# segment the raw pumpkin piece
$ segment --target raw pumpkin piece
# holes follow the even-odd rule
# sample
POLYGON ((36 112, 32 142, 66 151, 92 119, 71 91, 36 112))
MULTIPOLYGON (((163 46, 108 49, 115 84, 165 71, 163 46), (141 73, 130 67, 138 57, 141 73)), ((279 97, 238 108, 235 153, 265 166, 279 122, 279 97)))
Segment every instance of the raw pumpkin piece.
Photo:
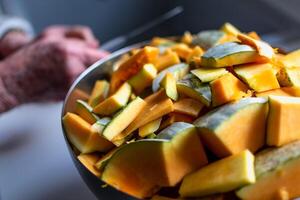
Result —
POLYGON ((277 73, 277 77, 279 82, 281 86, 286 87, 290 87, 294 86, 296 87, 300 87, 300 67, 293 67, 287 68, 283 67, 285 68, 281 68, 279 72, 277 73))
POLYGON ((230 155, 239 153, 247 148, 253 153, 263 146, 265 141, 265 135, 266 123, 268 112, 267 98, 256 98, 248 97, 235 102, 230 103, 215 109, 197 119, 194 123, 196 127, 197 127, 204 142, 213 153, 219 157, 225 157, 230 155))
POLYGON ((230 23, 226 22, 221 28, 221 30, 225 32, 227 34, 231 35, 236 36, 240 33, 241 33, 235 26, 230 23))
POLYGON ((100 177, 101 174, 100 171, 97 170, 94 165, 96 164, 96 163, 100 158, 101 157, 97 154, 81 154, 77 156, 78 160, 93 174, 98 177, 100 177))
POLYGON ((236 192, 238 197, 244 200, 255 200, 278 199, 292 199, 296 198, 300 196, 300 184, 299 186, 300 178, 300 142, 299 141, 292 143, 288 144, 279 148, 275 148, 261 152, 256 156, 255 163, 256 183, 248 185, 242 188, 236 192))
POLYGON ((157 76, 153 81, 152 86, 152 91, 154 92, 158 91, 160 87, 160 83, 167 73, 172 73, 176 80, 178 80, 182 78, 188 73, 189 69, 189 65, 188 65, 184 63, 180 63, 170 67, 160 72, 157 76))
POLYGON ((141 111, 134 121, 130 123, 130 124, 118 137, 114 138, 115 144, 119 145, 123 143, 124 143, 126 137, 130 136, 131 133, 141 127, 148 123, 169 113, 173 111, 174 109, 172 101, 165 95, 165 91, 163 90, 158 91, 158 92, 151 95, 144 99, 146 103, 146 105, 141 111))
POLYGON ((92 112, 93 108, 86 103, 86 102, 81 100, 77 100, 76 103, 76 108, 75 112, 82 118, 86 121, 91 124, 95 123, 98 119, 99 121, 99 117, 93 113, 92 112))
POLYGON ((281 89, 285 92, 292 96, 296 97, 300 97, 300 87, 282 87, 281 89))
POLYGON ((180 100, 174 103, 174 112, 188 115, 193 117, 197 117, 204 106, 205 105, 200 102, 191 98, 183 98, 185 99, 180 99, 180 100))
POLYGON ((212 96, 212 106, 216 106, 224 104, 229 102, 232 101, 241 99, 243 97, 247 96, 247 93, 248 89, 246 85, 240 81, 240 80, 230 73, 227 73, 219 78, 211 82, 210 81, 210 85, 212 96))
POLYGON ((197 46, 195 46, 192 50, 192 51, 189 55, 187 59, 187 62, 195 62, 195 60, 200 58, 204 53, 204 52, 201 47, 197 46))
POLYGON ((128 101, 131 94, 131 87, 126 81, 116 92, 116 93, 111 96, 103 101, 95 107, 94 106, 93 112, 98 114, 101 115, 110 115, 114 113, 118 110, 126 105, 128 101))
POLYGON ((184 123, 177 123, 162 132, 159 139, 153 139, 141 140, 127 144, 119 148, 109 160, 104 169, 102 176, 102 180, 121 191, 138 198, 145 198, 150 197, 158 191, 162 186, 175 186, 185 175, 198 168, 206 164, 207 160, 201 142, 193 125, 184 123))
POLYGON ((166 95, 170 98, 175 101, 178 99, 178 96, 176 84, 176 80, 172 73, 167 73, 163 79, 160 84, 162 87, 163 88, 165 89, 166 95))
POLYGON ((91 107, 95 107, 97 105, 107 97, 109 90, 109 83, 105 80, 99 80, 97 81, 96 81, 92 90, 91 94, 89 98, 88 103, 91 107))
POLYGON ((209 106, 211 103, 211 91, 209 85, 205 83, 201 83, 199 79, 195 76, 191 74, 188 74, 188 75, 184 77, 184 79, 179 80, 177 83, 177 89, 179 94, 181 95, 185 95, 192 98, 197 100, 203 103, 204 105, 209 106))
POLYGON ((248 63, 257 61, 258 57, 259 57, 257 51, 252 47, 248 45, 239 44, 234 42, 230 42, 222 44, 221 44, 209 49, 202 55, 201 60, 201 65, 205 67, 226 67, 235 65, 248 63))
POLYGON ((201 48, 208 49, 219 44, 222 40, 225 40, 226 36, 226 35, 223 31, 215 30, 205 30, 207 31, 202 31, 198 33, 198 34, 194 36, 191 44, 195 46, 197 45, 201 47, 201 48))
POLYGON ((159 37, 155 37, 151 40, 150 45, 153 46, 158 46, 167 44, 171 43, 175 43, 174 41, 166 38, 159 37))
POLYGON ((207 195, 228 192, 241 187, 242 186, 255 182, 254 163, 254 157, 250 151, 246 150, 240 153, 217 161, 202 168, 197 171, 185 176, 179 190, 180 195, 183 197, 201 197, 207 195))
POLYGON ((75 88, 69 95, 69 96, 66 103, 65 104, 65 110, 69 111, 70 112, 75 112, 76 108, 76 101, 79 100, 88 101, 89 97, 89 94, 83 90, 78 88, 75 88))
POLYGON ((247 83, 249 87, 258 92, 261 92, 274 89, 280 88, 280 86, 274 73, 272 65, 270 63, 267 63, 263 64, 248 64, 240 66, 234 68, 235 73, 245 82, 247 83))
POLYGON ((267 97, 271 95, 280 96, 292 96, 292 95, 284 91, 283 88, 279 88, 277 89, 271 90, 263 92, 256 93, 255 95, 258 97, 267 97))
POLYGON ((136 99, 132 101, 122 110, 115 116, 105 128, 102 134, 103 136, 114 143, 114 138, 118 136, 139 114, 146 105, 146 102, 142 99, 138 97, 136 99))
POLYGON ((283 67, 288 67, 286 68, 293 67, 300 67, 300 49, 297 50, 292 52, 286 55, 281 57, 279 61, 283 67))
POLYGON ((97 161, 94 165, 95 168, 100 172, 102 172, 105 166, 109 160, 118 149, 119 148, 114 148, 108 152, 100 158, 97 161))
POLYGON ((151 85, 153 81, 157 74, 157 70, 153 64, 145 64, 141 70, 140 72, 139 72, 134 76, 128 80, 128 82, 132 87, 134 91, 138 94, 142 92, 145 88, 151 85))
POLYGON ((192 123, 194 120, 194 118, 188 115, 177 113, 170 113, 168 118, 164 120, 161 124, 159 128, 160 130, 165 128, 171 125, 176 122, 181 122, 192 123))
POLYGON ((176 53, 179 57, 180 58, 185 60, 189 60, 188 59, 193 50, 187 45, 182 43, 178 44, 177 44, 171 47, 171 50, 175 52, 176 52, 176 53))
POLYGON ((144 64, 151 63, 153 64, 157 58, 159 51, 159 49, 155 47, 146 46, 140 50, 135 54, 129 58, 129 59, 122 63, 118 69, 112 75, 110 82, 110 87, 109 92, 110 94, 114 94, 123 83, 139 72, 144 65, 144 64))
POLYGON ((139 136, 143 138, 153 133, 159 129, 161 122, 162 118, 157 118, 159 119, 154 120, 139 128, 139 136))
POLYGON ((199 69, 191 70, 192 71, 190 72, 198 78, 199 78, 201 82, 210 82, 229 72, 226 69, 222 68, 213 69, 209 68, 197 68, 199 69))
POLYGON ((93 132, 95 132, 101 135, 105 127, 111 122, 111 118, 107 117, 103 117, 105 118, 102 118, 98 120, 93 124, 91 128, 93 132))
POLYGON ((67 136, 71 143, 82 153, 88 153, 96 151, 104 152, 108 150, 113 146, 111 142, 102 137, 97 133, 93 131, 92 132, 91 126, 90 124, 77 115, 72 113, 67 113, 63 118, 63 122, 65 130, 66 130, 67 136))
POLYGON ((237 37, 241 42, 241 43, 252 46, 253 47, 257 50, 260 56, 264 59, 271 60, 275 57, 275 53, 272 47, 267 43, 260 40, 257 40, 245 34, 241 33, 240 32, 237 36, 237 37))
POLYGON ((272 94, 269 98, 269 107, 270 111, 269 113, 267 131, 267 144, 273 146, 280 146, 296 140, 300 139, 300 124, 298 123, 299 119, 300 107, 300 98, 296 97, 272 96, 272 94))
POLYGON ((155 66, 159 72, 160 71, 166 69, 166 68, 176 64, 180 63, 180 60, 176 52, 173 51, 169 49, 162 53, 164 54, 159 55, 155 63, 155 66))
POLYGON ((184 34, 181 39, 181 42, 186 44, 189 45, 190 45, 193 39, 193 37, 191 33, 187 31, 185 32, 184 33, 184 34))

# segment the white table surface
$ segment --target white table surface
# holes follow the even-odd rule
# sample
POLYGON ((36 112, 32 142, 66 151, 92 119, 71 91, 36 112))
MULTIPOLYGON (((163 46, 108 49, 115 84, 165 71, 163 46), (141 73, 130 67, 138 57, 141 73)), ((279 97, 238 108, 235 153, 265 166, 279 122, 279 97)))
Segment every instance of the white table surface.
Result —
POLYGON ((60 114, 62 103, 48 103, 46 104, 32 104, 19 107, 7 113, 0 115, 0 200, 7 200, 75 200, 79 199, 92 200, 96 199, 86 186, 73 164, 63 137, 60 125, 60 114))

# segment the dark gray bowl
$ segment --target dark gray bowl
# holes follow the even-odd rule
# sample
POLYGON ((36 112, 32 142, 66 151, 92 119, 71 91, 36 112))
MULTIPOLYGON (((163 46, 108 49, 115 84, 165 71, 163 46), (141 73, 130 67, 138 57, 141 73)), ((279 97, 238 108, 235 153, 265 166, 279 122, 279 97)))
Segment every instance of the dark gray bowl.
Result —
MULTIPOLYGON (((66 112, 70 112, 74 111, 75 99, 80 98, 80 93, 84 92, 89 93, 91 91, 95 81, 98 79, 103 79, 109 77, 112 71, 113 63, 117 61, 121 56, 127 53, 134 48, 143 46, 146 42, 141 43, 124 48, 113 53, 106 58, 98 61, 91 66, 82 73, 75 81, 70 88, 65 99, 62 111, 62 118, 66 112)), ((74 163, 81 176, 90 189, 96 196, 99 199, 120 200, 135 199, 123 193, 118 191, 110 186, 104 188, 100 187, 105 184, 105 183, 88 171, 79 161, 71 145, 68 140, 63 124, 62 123, 62 128, 65 140, 67 144, 68 149, 74 163)))

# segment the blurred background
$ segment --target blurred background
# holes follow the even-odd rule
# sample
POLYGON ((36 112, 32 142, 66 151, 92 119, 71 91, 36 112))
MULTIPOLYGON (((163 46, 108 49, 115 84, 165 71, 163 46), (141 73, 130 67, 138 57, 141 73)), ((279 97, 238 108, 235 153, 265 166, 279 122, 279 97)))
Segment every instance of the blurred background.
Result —
MULTIPOLYGON (((300 0, 294 0, 203 0, 199 1, 193 0, 154 0, 148 1, 131 0, 0 0, 1 13, 24 18, 32 24, 35 34, 37 34, 50 25, 57 24, 65 24, 70 25, 79 24, 89 26, 102 44, 118 36, 126 34, 139 27, 179 5, 185 10, 179 15, 155 27, 148 31, 126 41, 126 45, 145 40, 157 35, 174 35, 181 34, 186 30, 196 33, 204 29, 217 29, 225 22, 230 22, 241 30, 246 32, 255 30, 274 46, 281 47, 287 51, 300 48, 300 17, 299 13, 300 7, 300 0)), ((60 122, 61 102, 57 103, 33 104, 22 106, 7 113, 0 115, 0 200, 23 200, 82 199, 91 200, 95 198, 81 179, 73 164, 69 155, 62 135, 60 122)))

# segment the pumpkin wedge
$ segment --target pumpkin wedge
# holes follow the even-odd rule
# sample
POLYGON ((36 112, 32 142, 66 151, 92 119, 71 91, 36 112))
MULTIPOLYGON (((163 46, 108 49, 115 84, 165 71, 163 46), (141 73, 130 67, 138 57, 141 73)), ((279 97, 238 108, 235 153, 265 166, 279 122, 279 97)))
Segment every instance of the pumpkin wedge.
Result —
POLYGON ((296 87, 300 87, 300 67, 288 67, 290 68, 283 67, 285 68, 281 68, 277 74, 277 77, 279 82, 281 86, 286 87, 290 87, 294 86, 296 87))
POLYGON ((256 155, 255 164, 256 182, 242 188, 236 192, 238 197, 244 200, 255 200, 278 199, 294 199, 300 196, 300 184, 299 186, 300 178, 300 142, 299 141, 292 143, 288 144, 279 148, 275 148, 264 151, 256 155))
POLYGON ((259 40, 257 40, 245 34, 241 33, 240 32, 237 36, 237 37, 241 42, 241 43, 252 46, 253 47, 257 50, 259 54, 262 58, 261 61, 265 60, 269 61, 273 59, 275 57, 275 53, 272 47, 267 43, 263 41, 259 40))
POLYGON ((103 181, 119 190, 124 192, 137 198, 145 198, 150 197, 162 187, 165 186, 175 186, 185 175, 206 164, 207 160, 201 142, 193 125, 181 122, 172 125, 158 134, 158 139, 149 139, 141 140, 127 144, 119 148, 108 161, 105 167, 101 177, 103 181))
POLYGON ((132 87, 134 91, 138 94, 142 92, 145 88, 151 85, 153 81, 157 74, 157 70, 153 64, 145 64, 139 72, 134 76, 128 80, 128 82, 132 87))
POLYGON ((177 87, 176 86, 176 80, 172 73, 167 73, 163 79, 160 84, 163 89, 164 87, 167 96, 170 98, 175 101, 178 99, 177 87))
POLYGON ((201 47, 201 48, 208 49, 212 47, 217 45, 218 44, 226 38, 226 34, 222 31, 216 30, 205 30, 207 31, 202 31, 198 33, 198 34, 194 36, 192 41, 192 45, 196 46, 197 45, 201 47))
POLYGON ((150 63, 154 63, 157 58, 159 52, 158 48, 154 47, 146 46, 140 50, 123 63, 120 66, 112 75, 110 82, 110 87, 109 92, 110 94, 114 94, 119 87, 126 81, 133 76, 139 72, 144 65, 145 64, 150 63))
POLYGON ((126 81, 116 92, 116 93, 111 96, 100 103, 96 106, 94 107, 93 112, 100 115, 110 115, 114 113, 126 105, 130 97, 132 88, 131 87, 126 81))
POLYGON ((233 42, 229 42, 227 43, 221 44, 216 46, 209 49, 202 55, 201 60, 201 66, 208 67, 226 67, 235 65, 248 63, 257 61, 258 57, 258 54, 256 50, 252 47, 248 45, 240 44, 233 42))
POLYGON ((300 98, 296 97, 276 96, 271 95, 269 98, 269 110, 270 110, 268 119, 267 136, 267 144, 273 146, 280 146, 296 140, 300 139, 300 124, 298 123, 299 119, 300 107, 300 98))
POLYGON ((75 113, 76 113, 86 121, 91 124, 95 123, 96 121, 100 119, 99 117, 92 112, 93 108, 84 101, 80 100, 77 100, 76 102, 76 106, 75 113))
POLYGON ((282 87, 281 89, 285 92, 292 96, 296 97, 300 97, 300 87, 282 87))
POLYGON ((141 110, 138 116, 130 124, 119 136, 114 138, 114 143, 118 145, 120 145, 124 143, 126 139, 126 137, 129 137, 133 131, 134 131, 148 123, 165 115, 173 111, 174 109, 172 101, 167 97, 164 90, 163 89, 153 94, 144 99, 146 103, 145 107, 141 110))
POLYGON ((162 119, 163 118, 159 118, 155 120, 154 120, 139 128, 139 136, 143 138, 153 133, 159 129, 162 119))
POLYGON ((218 106, 229 102, 232 101, 241 99, 243 97, 247 96, 247 93, 248 89, 246 85, 233 75, 231 73, 227 73, 219 78, 211 82, 210 81, 210 85, 212 96, 212 106, 218 106))
POLYGON ((202 197, 208 195, 220 193, 227 192, 231 191, 245 185, 255 182, 254 163, 254 157, 250 151, 246 150, 240 153, 217 161, 199 169, 199 170, 188 175, 184 178, 179 190, 180 196, 185 197, 202 197))
POLYGON ((238 30, 235 26, 228 22, 226 22, 221 28, 221 30, 230 35, 237 36, 240 32, 241 34, 240 30, 238 30))
POLYGON ((112 143, 107 140, 99 135, 99 134, 93 131, 90 124, 77 115, 72 113, 67 113, 63 118, 63 122, 67 135, 68 138, 75 147, 82 153, 88 153, 96 151, 104 152, 112 148, 113 147, 112 143))
POLYGON ((209 106, 211 103, 211 90, 208 83, 201 83, 201 82, 197 77, 192 74, 188 74, 182 79, 177 82, 177 89, 179 94, 187 96, 197 100, 203 103, 204 105, 209 106))
POLYGON ((146 105, 146 102, 142 99, 138 97, 132 101, 122 110, 118 113, 113 118, 108 124, 102 133, 103 137, 114 143, 114 138, 118 137, 121 133, 140 113, 146 105))
POLYGON ((296 50, 286 55, 281 57, 279 60, 279 61, 283 67, 288 67, 286 68, 293 67, 300 67, 300 49, 296 50))
POLYGON ((100 171, 95 168, 95 165, 100 158, 102 158, 97 154, 93 153, 91 154, 81 154, 77 156, 78 160, 93 174, 98 177, 100 177, 100 171))
POLYGON ((96 81, 92 90, 91 94, 89 98, 88 103, 91 107, 94 107, 106 98, 108 98, 107 97, 109 90, 109 83, 105 80, 100 80, 96 81))
POLYGON ((189 115, 193 117, 197 117, 204 106, 205 105, 200 102, 191 98, 183 98, 185 99, 180 99, 180 100, 174 103, 174 112, 184 114, 189 115))
POLYGON ((180 63, 180 59, 176 52, 175 52, 170 49, 166 49, 162 54, 158 56, 157 60, 155 62, 155 66, 158 71, 161 71, 173 65, 178 64, 180 63))
POLYGON ((248 86, 257 92, 261 92, 274 89, 280 88, 280 86, 278 82, 272 66, 269 62, 264 64, 248 64, 240 66, 234 68, 235 73, 246 83, 248 84, 248 86))
POLYGON ((182 78, 187 74, 189 69, 189 65, 188 65, 184 63, 180 63, 172 66, 160 72, 157 76, 153 81, 152 86, 152 91, 154 92, 158 91, 160 87, 160 83, 167 73, 171 73, 175 78, 177 80, 181 79, 182 78))
POLYGON ((282 88, 278 88, 278 89, 271 90, 257 93, 255 93, 256 98, 257 97, 267 97, 271 95, 280 96, 293 96, 287 92, 282 88))
POLYGON ((252 152, 256 151, 264 145, 265 139, 265 131, 268 112, 267 98, 255 98, 249 97, 225 105, 215 109, 197 119, 194 123, 196 127, 197 127, 204 142, 211 151, 219 157, 225 157, 230 155, 239 153, 247 148, 252 152))
POLYGON ((191 70, 192 71, 190 72, 198 78, 199 78, 201 82, 210 82, 229 72, 226 69, 222 68, 210 69, 212 68, 197 68, 199 69, 191 70))

